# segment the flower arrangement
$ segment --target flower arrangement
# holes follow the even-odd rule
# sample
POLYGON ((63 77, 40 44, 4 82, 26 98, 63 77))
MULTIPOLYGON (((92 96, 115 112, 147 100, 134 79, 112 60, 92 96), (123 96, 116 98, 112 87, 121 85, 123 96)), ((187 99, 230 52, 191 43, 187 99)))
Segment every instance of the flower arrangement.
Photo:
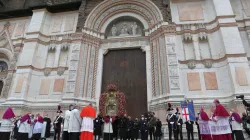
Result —
POLYGON ((107 87, 107 91, 117 91, 117 86, 114 84, 109 84, 107 87))
POLYGON ((118 105, 117 111, 117 115, 122 115, 126 114, 125 106, 126 102, 126 99, 124 94, 118 90, 117 89, 116 85, 112 84, 109 84, 107 88, 107 92, 105 92, 100 95, 99 105, 100 113, 105 116, 106 114, 105 110, 106 104, 108 101, 110 96, 114 96, 116 98, 118 105))

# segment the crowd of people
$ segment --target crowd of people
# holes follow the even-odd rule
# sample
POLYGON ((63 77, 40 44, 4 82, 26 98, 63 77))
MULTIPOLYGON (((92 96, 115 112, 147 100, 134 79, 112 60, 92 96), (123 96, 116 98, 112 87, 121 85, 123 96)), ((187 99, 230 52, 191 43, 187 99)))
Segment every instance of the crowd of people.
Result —
MULTIPOLYGON (((61 136, 63 140, 94 140, 100 140, 102 136, 103 140, 115 140, 119 139, 124 140, 136 140, 140 138, 142 140, 159 140, 163 137, 162 124, 159 118, 156 118, 154 112, 148 112, 143 114, 140 119, 137 118, 133 119, 125 114, 120 116, 111 116, 107 115, 103 116, 100 114, 96 115, 95 109, 91 105, 84 107, 80 112, 80 107, 76 105, 70 105, 68 111, 67 109, 63 115, 60 106, 58 106, 57 115, 53 122, 51 121, 47 114, 43 117, 39 114, 33 115, 29 112, 21 117, 16 117, 11 107, 6 110, 3 116, 0 128, 0 136, 1 140, 9 140, 12 132, 14 133, 14 138, 18 140, 38 140, 44 137, 47 138, 51 137, 50 131, 52 126, 54 130, 54 140, 61 140, 61 136), (12 131, 13 123, 15 127, 12 131)), ((212 115, 209 117, 202 107, 197 114, 196 120, 185 120, 177 107, 174 110, 169 102, 166 117, 169 139, 179 140, 177 139, 183 140, 183 125, 186 125, 187 135, 188 140, 194 140, 194 123, 197 127, 199 140, 244 140, 242 129, 244 128, 250 137, 250 105, 244 100, 244 96, 238 96, 242 99, 247 111, 242 113, 242 119, 240 116, 234 109, 228 111, 221 105, 219 100, 214 100, 215 106, 211 108, 212 115)))

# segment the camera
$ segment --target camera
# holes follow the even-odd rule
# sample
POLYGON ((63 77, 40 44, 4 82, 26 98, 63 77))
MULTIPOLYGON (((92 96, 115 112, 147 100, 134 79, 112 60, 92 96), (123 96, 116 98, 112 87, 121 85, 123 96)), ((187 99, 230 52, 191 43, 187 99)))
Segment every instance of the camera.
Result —
POLYGON ((242 99, 243 100, 244 99, 244 95, 239 95, 235 97, 237 98, 235 99, 242 99))

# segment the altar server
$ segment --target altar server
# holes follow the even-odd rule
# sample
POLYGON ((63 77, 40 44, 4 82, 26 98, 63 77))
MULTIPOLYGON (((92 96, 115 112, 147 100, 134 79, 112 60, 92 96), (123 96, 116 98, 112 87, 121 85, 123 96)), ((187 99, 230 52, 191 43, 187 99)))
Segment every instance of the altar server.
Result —
POLYGON ((64 140, 69 140, 69 135, 68 131, 69 123, 70 115, 70 111, 74 109, 74 106, 73 105, 69 105, 69 109, 65 111, 64 119, 63 130, 63 137, 62 135, 63 139, 64 140))
POLYGON ((62 111, 61 110, 61 106, 60 105, 58 106, 57 115, 53 123, 54 129, 54 140, 60 140, 61 129, 61 125, 63 121, 63 117, 61 115, 62 111))
POLYGON ((74 110, 73 108, 70 112, 69 123, 68 129, 69 135, 69 140, 79 140, 81 127, 82 121, 81 117, 80 116, 79 106, 78 105, 74 105, 74 110))
POLYGON ((29 134, 31 127, 31 114, 30 112, 25 115, 23 116, 22 117, 18 125, 19 125, 18 135, 17 140, 28 140, 29 134))
POLYGON ((104 140, 113 140, 113 134, 112 136, 113 132, 112 123, 112 118, 110 116, 106 116, 105 118, 104 116, 104 131, 103 129, 104 136, 104 140))
POLYGON ((33 134, 32 139, 35 140, 39 140, 41 137, 41 135, 43 127, 43 118, 39 115, 41 114, 37 114, 37 116, 34 121, 35 124, 33 130, 33 134))
POLYGON ((93 136, 94 124, 93 120, 95 119, 96 115, 96 111, 92 106, 92 104, 89 104, 89 105, 83 108, 80 115, 82 118, 81 132, 80 136, 80 140, 93 140, 93 136))
POLYGON ((0 136, 1 140, 8 140, 10 139, 10 135, 12 127, 11 127, 13 123, 13 119, 15 116, 15 115, 11 107, 9 107, 5 112, 3 115, 2 120, 3 118, 0 128, 0 136))
POLYGON ((244 136, 242 130, 242 121, 239 114, 234 111, 236 110, 232 109, 231 108, 230 114, 231 114, 230 118, 232 126, 232 132, 233 130, 232 135, 234 137, 231 137, 235 140, 244 140, 244 136))

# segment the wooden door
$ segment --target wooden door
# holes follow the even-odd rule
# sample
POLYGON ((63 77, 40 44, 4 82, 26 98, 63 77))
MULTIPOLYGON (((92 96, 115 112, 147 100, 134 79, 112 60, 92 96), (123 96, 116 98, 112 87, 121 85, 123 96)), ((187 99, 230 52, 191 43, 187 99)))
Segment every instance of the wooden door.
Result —
POLYGON ((140 49, 128 49, 124 50, 113 50, 108 52, 104 57, 103 71, 102 84, 102 92, 105 92, 107 85, 112 83, 117 85, 119 90, 125 94, 126 98, 126 108, 128 115, 132 117, 132 118, 139 117, 143 113, 147 112, 147 92, 146 69, 146 62, 145 53, 140 49))

